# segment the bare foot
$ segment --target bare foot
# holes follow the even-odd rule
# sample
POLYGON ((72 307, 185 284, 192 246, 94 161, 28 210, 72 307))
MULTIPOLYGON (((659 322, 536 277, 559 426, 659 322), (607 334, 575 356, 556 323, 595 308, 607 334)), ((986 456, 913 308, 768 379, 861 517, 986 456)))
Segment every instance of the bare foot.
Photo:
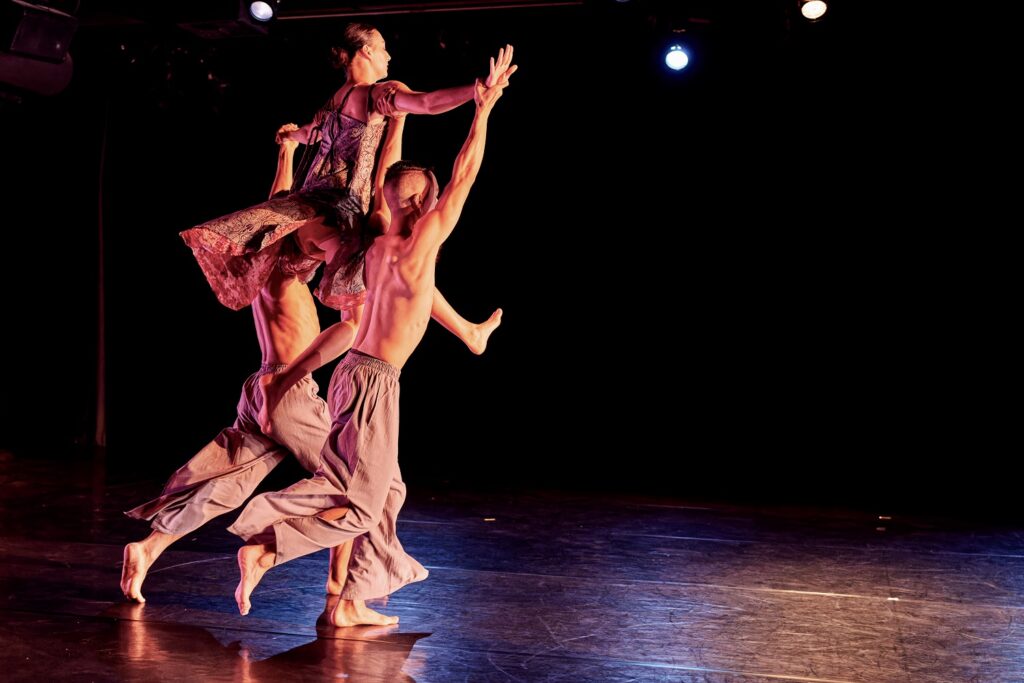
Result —
POLYGON ((275 553, 269 551, 265 545, 246 545, 239 549, 237 557, 240 573, 240 580, 235 592, 235 598, 241 615, 247 615, 251 608, 250 597, 251 593, 267 570, 272 566, 275 558, 275 553))
POLYGON ((332 616, 340 600, 340 596, 329 594, 326 597, 326 603, 323 611, 319 616, 316 623, 317 628, 333 626, 332 616))
POLYGON ((469 348, 474 354, 479 355, 485 352, 489 337, 500 324, 503 312, 500 307, 484 322, 473 326, 466 343, 469 348))
POLYGON ((379 613, 365 606, 365 602, 361 600, 340 600, 331 615, 331 621, 335 627, 345 627, 363 625, 373 625, 384 626, 398 624, 399 618, 395 616, 387 616, 379 613))
POLYGON ((128 543, 124 548, 122 574, 120 585, 125 597, 131 600, 136 600, 141 603, 146 602, 140 590, 152 561, 142 543, 128 543))

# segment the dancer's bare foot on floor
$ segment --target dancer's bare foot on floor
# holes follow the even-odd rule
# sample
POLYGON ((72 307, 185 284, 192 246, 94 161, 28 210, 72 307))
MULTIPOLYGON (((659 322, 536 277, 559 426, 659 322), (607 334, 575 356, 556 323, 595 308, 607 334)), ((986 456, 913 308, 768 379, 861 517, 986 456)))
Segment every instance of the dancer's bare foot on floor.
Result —
POLYGON ((335 627, 346 627, 362 625, 373 625, 384 626, 397 624, 400 619, 396 616, 389 616, 381 614, 367 607, 363 600, 340 600, 331 615, 331 621, 335 627))
POLYGON ((503 312, 499 307, 485 322, 473 326, 466 343, 470 350, 477 355, 484 353, 490 336, 494 331, 500 325, 503 312))
POLYGON ((240 573, 240 580, 235 592, 235 598, 241 615, 247 615, 251 609, 250 596, 253 590, 266 572, 274 563, 275 553, 269 551, 265 545, 246 545, 239 549, 237 557, 240 573))
POLYGON ((124 548, 122 574, 120 585, 125 597, 131 600, 136 600, 141 603, 146 601, 141 592, 141 590, 148 570, 153 562, 142 543, 128 543, 124 548))
POLYGON ((337 595, 328 594, 326 597, 326 603, 323 611, 318 617, 316 624, 317 628, 328 626, 333 626, 332 620, 334 612, 341 598, 337 595))

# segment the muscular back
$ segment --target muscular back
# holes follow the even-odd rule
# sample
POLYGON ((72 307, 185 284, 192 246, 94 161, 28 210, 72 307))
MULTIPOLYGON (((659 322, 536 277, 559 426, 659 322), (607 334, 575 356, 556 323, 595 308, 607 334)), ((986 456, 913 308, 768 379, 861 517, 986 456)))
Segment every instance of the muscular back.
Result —
POLYGON ((429 322, 434 289, 436 252, 433 257, 415 248, 415 241, 389 234, 378 238, 367 252, 365 262, 365 278, 367 286, 367 298, 359 333, 353 348, 386 361, 399 368, 403 366, 422 338, 429 322))
POLYGON ((508 81, 486 88, 478 82, 475 87, 477 108, 469 134, 455 162, 451 180, 439 197, 435 175, 421 166, 398 163, 389 169, 384 185, 384 191, 392 220, 385 235, 377 238, 367 253, 365 263, 367 298, 359 333, 353 348, 386 361, 401 368, 422 338, 429 320, 434 290, 436 258, 441 245, 454 229, 482 162, 488 113, 508 81))

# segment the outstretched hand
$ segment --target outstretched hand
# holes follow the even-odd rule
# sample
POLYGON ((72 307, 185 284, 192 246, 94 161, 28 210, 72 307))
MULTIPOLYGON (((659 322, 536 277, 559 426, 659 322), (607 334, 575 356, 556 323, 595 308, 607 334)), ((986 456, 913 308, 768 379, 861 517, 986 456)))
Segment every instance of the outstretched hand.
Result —
POLYGON ((294 131, 296 131, 300 128, 294 123, 289 123, 281 126, 278 130, 275 136, 275 143, 293 149, 300 143, 298 141, 291 138, 289 134, 294 131))
POLYGON ((496 85, 503 84, 507 85, 509 77, 516 71, 518 67, 512 64, 513 52, 513 46, 508 44, 503 48, 499 49, 498 59, 490 58, 489 70, 489 74, 487 78, 484 82, 485 87, 490 88, 496 85))

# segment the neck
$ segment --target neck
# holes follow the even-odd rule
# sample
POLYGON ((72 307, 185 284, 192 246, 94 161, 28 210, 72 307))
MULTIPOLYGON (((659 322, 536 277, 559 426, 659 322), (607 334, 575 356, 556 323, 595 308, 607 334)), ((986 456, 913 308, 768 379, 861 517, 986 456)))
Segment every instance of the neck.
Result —
POLYGON ((348 81, 352 86, 367 85, 374 83, 377 79, 373 78, 372 70, 360 63, 356 63, 349 66, 348 75, 348 81))
POLYGON ((383 235, 403 238, 407 238, 411 233, 412 226, 410 217, 407 213, 406 215, 396 216, 393 215, 392 219, 383 235))

